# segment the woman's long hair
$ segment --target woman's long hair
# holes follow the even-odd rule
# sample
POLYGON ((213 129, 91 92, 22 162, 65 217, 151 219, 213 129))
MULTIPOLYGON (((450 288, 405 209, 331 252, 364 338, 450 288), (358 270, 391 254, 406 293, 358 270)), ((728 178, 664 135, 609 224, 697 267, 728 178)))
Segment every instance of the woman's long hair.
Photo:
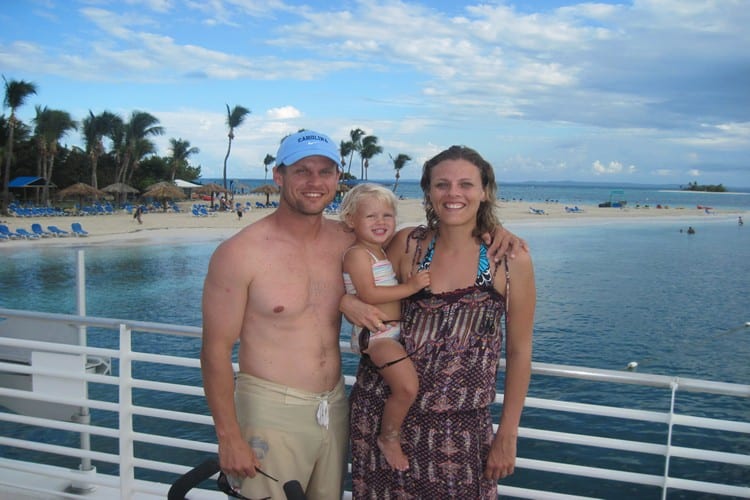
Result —
POLYGON ((435 230, 438 228, 439 220, 429 197, 429 193, 433 168, 440 163, 447 160, 465 160, 473 164, 479 169, 483 188, 486 196, 486 201, 481 202, 478 211, 473 236, 478 237, 486 233, 492 233, 500 223, 496 213, 497 205, 496 195, 497 189, 493 168, 477 151, 465 146, 454 145, 438 154, 425 162, 420 183, 423 193, 428 228, 435 230))

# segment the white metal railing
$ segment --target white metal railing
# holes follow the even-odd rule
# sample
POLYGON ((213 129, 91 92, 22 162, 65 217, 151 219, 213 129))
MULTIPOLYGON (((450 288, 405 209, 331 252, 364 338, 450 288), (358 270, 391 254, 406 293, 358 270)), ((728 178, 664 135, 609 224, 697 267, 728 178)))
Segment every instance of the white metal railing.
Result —
MULTIPOLYGON (((62 391, 36 390, 0 383, 0 403, 6 406, 7 401, 70 407, 91 411, 90 420, 77 418, 66 420, 0 411, 0 495, 4 488, 20 488, 39 499, 50 496, 50 483, 16 484, 13 474, 30 474, 73 485, 64 491, 54 490, 60 498, 96 498, 97 492, 113 490, 123 499, 148 496, 164 498, 172 480, 199 463, 194 457, 217 454, 211 419, 204 404, 197 357, 166 353, 159 342, 159 353, 145 351, 134 337, 161 335, 168 339, 183 338, 197 345, 201 330, 196 327, 5 309, 0 310, 0 375, 84 386, 83 396, 72 396, 62 391), (90 341, 108 331, 113 345, 104 347, 28 339, 12 332, 24 332, 23 324, 53 329, 88 329, 90 341), (44 358, 45 364, 18 362, 30 353, 45 353, 88 360, 110 360, 113 373, 97 373, 93 369, 61 370, 44 358), (9 434, 17 426, 39 428, 39 435, 19 438, 9 434), (76 442, 56 436, 73 434, 92 438, 76 442), (175 399, 187 398, 186 408, 175 409, 175 399), (165 394, 141 402, 142 394, 165 394), (191 383, 184 383, 182 373, 192 373, 191 383), (180 380, 169 380, 166 367, 180 380), (16 450, 17 458, 6 458, 10 450, 16 450), (180 435, 181 427, 190 427, 190 432, 180 435), (177 435, 157 432, 169 428, 177 435), (92 397, 90 387, 100 387, 92 397), (84 465, 94 463, 103 471, 84 465)), ((517 475, 549 474, 572 479, 572 483, 600 480, 614 488, 627 484, 645 486, 665 499, 669 491, 680 490, 750 499, 750 385, 628 372, 534 363, 532 382, 520 435, 517 475), (656 390, 647 397, 663 401, 665 410, 612 406, 536 396, 534 383, 541 378, 557 381, 578 380, 591 386, 591 393, 602 390, 600 384, 656 390), (529 411, 551 419, 599 419, 616 431, 625 421, 658 428, 661 442, 632 431, 630 437, 604 436, 573 423, 572 430, 526 423, 529 411), (678 396, 712 397, 729 398, 739 418, 721 418, 699 411, 692 414, 675 410, 678 396), (589 457, 626 453, 631 461, 658 459, 662 464, 642 473, 617 465, 579 463, 569 450, 584 447, 589 457), (728 433, 738 445, 736 450, 717 450, 701 444, 677 445, 672 441, 677 428, 696 434, 728 433), (723 476, 682 475, 673 471, 673 461, 706 463, 736 471, 723 476), (552 445, 560 451, 539 457, 528 456, 526 450, 552 445)), ((580 494, 553 490, 545 484, 516 478, 498 488, 502 495, 525 498, 586 498, 580 494)), ((224 498, 219 494, 201 490, 202 498, 224 498)), ((345 375, 347 385, 354 383, 353 375, 345 375)))

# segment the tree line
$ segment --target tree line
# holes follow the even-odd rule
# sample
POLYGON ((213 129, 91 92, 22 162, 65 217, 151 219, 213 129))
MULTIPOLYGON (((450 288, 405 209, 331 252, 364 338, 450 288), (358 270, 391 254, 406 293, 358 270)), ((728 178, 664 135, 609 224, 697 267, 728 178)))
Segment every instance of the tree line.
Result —
POLYGON ((693 182, 689 182, 687 186, 681 186, 681 189, 685 191, 690 191, 713 192, 726 192, 727 190, 722 184, 714 185, 700 185, 694 181, 693 182))
MULTIPOLYGON (((1 212, 6 214, 10 199, 9 184, 12 177, 33 176, 43 178, 46 182, 37 193, 37 204, 50 205, 50 186, 65 186, 78 182, 86 182, 98 189, 100 185, 123 183, 140 190, 159 181, 181 178, 190 181, 201 177, 201 166, 190 166, 190 157, 201 152, 186 139, 170 137, 169 154, 163 157, 158 155, 156 146, 152 139, 166 132, 157 118, 146 111, 133 110, 127 119, 107 110, 97 114, 92 111, 78 123, 67 111, 36 105, 31 125, 18 120, 17 112, 37 91, 36 84, 22 80, 6 79, 4 75, 4 107, 10 110, 10 116, 0 115, 0 161, 2 189, 1 212), (80 130, 84 149, 60 144, 64 137, 73 130, 80 130)), ((350 138, 339 143, 342 163, 345 167, 344 178, 355 178, 351 171, 355 153, 360 157, 360 179, 366 179, 370 160, 384 151, 377 137, 358 128, 350 131, 350 138)), ((251 111, 242 105, 231 107, 226 104, 226 120, 228 144, 223 166, 223 185, 227 188, 227 166, 236 129, 241 126, 251 111)), ((395 172, 395 191, 400 177, 400 171, 412 158, 400 152, 396 157, 390 156, 395 172)), ((267 178, 269 168, 276 160, 271 154, 267 154, 263 161, 267 178)))

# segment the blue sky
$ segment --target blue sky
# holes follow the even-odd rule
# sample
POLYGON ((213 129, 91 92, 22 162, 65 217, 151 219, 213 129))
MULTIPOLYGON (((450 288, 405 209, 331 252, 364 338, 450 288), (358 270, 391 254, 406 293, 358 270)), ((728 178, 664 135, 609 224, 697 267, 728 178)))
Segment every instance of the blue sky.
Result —
MULTIPOLYGON (((629 2, 536 1, 532 2, 415 1, 153 0, 16 0, 0 11, 0 71, 7 78, 34 82, 39 90, 18 113, 29 124, 36 105, 69 111, 75 120, 109 109, 127 119, 133 110, 151 112, 167 132, 156 140, 160 155, 168 155, 168 138, 184 138, 202 150, 191 162, 202 167, 203 177, 220 177, 227 144, 226 107, 241 104, 253 112, 237 131, 227 169, 229 178, 262 178, 264 155, 276 153, 280 137, 304 127, 326 133, 339 143, 355 127, 378 136, 385 152, 370 163, 370 179, 393 178, 390 156, 404 153, 414 158, 401 173, 404 178, 418 178, 423 161, 454 143, 475 148, 493 164, 499 181, 576 181, 684 184, 691 182, 750 187, 750 10, 745 0, 640 0, 629 2)), ((81 145, 77 132, 64 138, 68 145, 81 145)), ((360 175, 357 158, 351 172, 360 175)))

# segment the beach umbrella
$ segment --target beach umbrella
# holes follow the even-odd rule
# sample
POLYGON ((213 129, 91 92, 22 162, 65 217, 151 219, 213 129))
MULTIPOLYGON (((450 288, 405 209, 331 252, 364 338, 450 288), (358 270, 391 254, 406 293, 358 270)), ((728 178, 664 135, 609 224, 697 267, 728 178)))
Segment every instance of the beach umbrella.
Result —
POLYGON ((106 196, 105 192, 87 184, 79 182, 69 186, 63 189, 58 192, 58 197, 62 199, 70 197, 80 197, 78 198, 89 197, 96 198, 106 196))
POLYGON ((208 194, 212 195, 215 193, 226 193, 230 191, 219 184, 213 183, 209 183, 201 186, 194 189, 194 192, 200 194, 208 194))
POLYGON ((227 193, 230 191, 219 184, 213 183, 208 183, 192 190, 197 194, 210 195, 211 200, 211 204, 213 207, 214 195, 216 193, 227 193))
POLYGON ((270 201, 270 194, 278 194, 280 191, 277 185, 271 184, 263 184, 251 190, 251 193, 262 194, 266 194, 266 205, 269 205, 270 201))
POLYGON ((69 186, 59 191, 57 195, 59 199, 71 198, 72 197, 78 198, 78 203, 79 209, 83 209, 83 202, 84 198, 97 198, 106 196, 105 192, 87 184, 79 182, 69 186))
POLYGON ((139 190, 131 186, 124 183, 119 182, 117 183, 111 184, 101 189, 103 191, 107 193, 128 194, 134 194, 139 193, 139 190))
POLYGON ((139 190, 131 186, 124 183, 119 182, 108 185, 101 189, 105 192, 116 195, 117 203, 119 205, 124 194, 127 198, 127 195, 139 193, 139 190))
POLYGON ((78 205, 80 211, 83 207, 83 200, 86 198, 97 198, 106 196, 105 192, 85 183, 79 182, 67 187, 59 191, 57 195, 59 199, 74 198, 78 198, 78 205))
POLYGON ((148 187, 150 188, 141 195, 145 198, 154 198, 162 201, 163 210, 166 211, 167 207, 165 202, 168 198, 172 200, 179 199, 184 199, 187 197, 183 190, 170 182, 161 182, 148 187))

